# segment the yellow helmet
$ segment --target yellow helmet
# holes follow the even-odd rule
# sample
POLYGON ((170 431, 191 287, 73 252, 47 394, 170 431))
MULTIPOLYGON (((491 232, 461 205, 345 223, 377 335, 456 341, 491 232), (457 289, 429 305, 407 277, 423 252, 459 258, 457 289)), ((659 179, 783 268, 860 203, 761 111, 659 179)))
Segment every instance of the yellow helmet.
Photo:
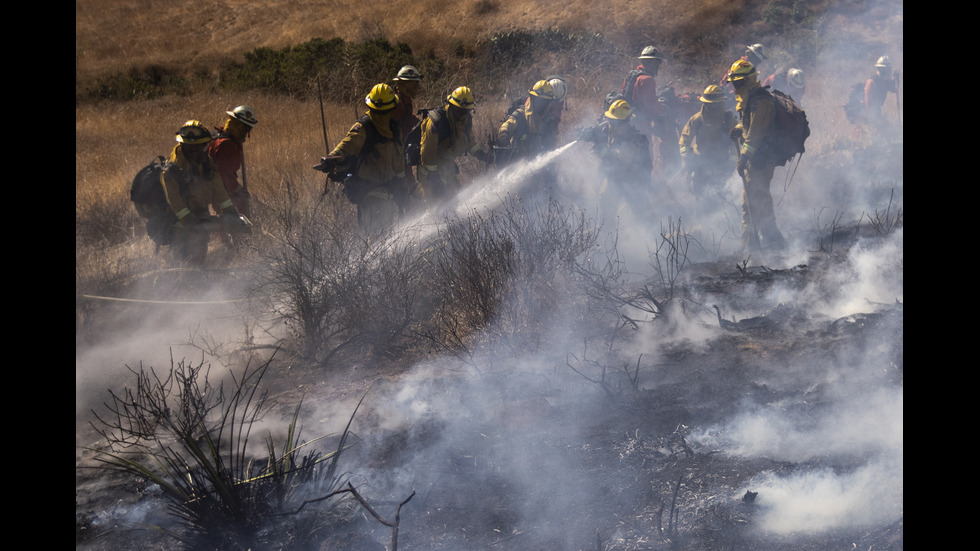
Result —
POLYGON ((374 86, 366 97, 365 101, 369 108, 380 111, 386 111, 394 108, 397 102, 398 98, 393 88, 389 84, 382 83, 374 86))
POLYGON ((731 66, 728 78, 728 82, 736 82, 752 75, 756 74, 756 70, 753 64, 749 61, 740 59, 731 66))
POLYGON ((198 120, 189 120, 176 132, 176 141, 182 144, 192 145, 203 144, 210 142, 212 138, 210 131, 198 120))
POLYGON ((555 99, 554 89, 551 83, 547 80, 541 80, 536 82, 529 91, 530 95, 549 100, 555 99))
POLYGON ((725 98, 724 93, 720 86, 716 85, 709 85, 698 99, 704 103, 721 103, 725 102, 725 98))
POLYGON ((475 98, 470 88, 465 86, 460 86, 453 91, 447 98, 447 101, 451 104, 463 109, 470 110, 475 109, 475 98))
POLYGON ((605 117, 617 120, 628 120, 634 117, 630 104, 626 100, 620 99, 613 102, 604 114, 605 117))

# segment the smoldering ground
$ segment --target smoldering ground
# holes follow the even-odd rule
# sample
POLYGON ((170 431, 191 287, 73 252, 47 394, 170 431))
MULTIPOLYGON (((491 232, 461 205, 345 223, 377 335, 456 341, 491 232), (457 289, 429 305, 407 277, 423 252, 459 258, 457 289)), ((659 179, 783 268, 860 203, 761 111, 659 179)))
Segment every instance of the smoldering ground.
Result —
MULTIPOLYGON (((353 425, 358 440, 344 468, 361 492, 380 507, 398 502, 415 490, 417 496, 402 512, 402 547, 434 549, 532 548, 579 549, 599 538, 608 546, 620 541, 660 538, 666 522, 655 512, 669 502, 675 471, 682 465, 687 481, 673 504, 689 518, 682 526, 692 534, 709 502, 735 508, 746 491, 759 492, 752 524, 764 538, 815 537, 901 518, 901 320, 871 324, 875 333, 855 340, 813 337, 770 326, 768 336, 732 341, 704 305, 715 299, 726 308, 726 316, 753 317, 778 304, 791 303, 824 333, 848 332, 851 325, 869 324, 861 316, 902 298, 901 230, 884 239, 870 237, 854 243, 842 268, 804 285, 790 282, 751 289, 742 300, 724 302, 710 290, 694 289, 687 298, 703 307, 678 311, 668 320, 649 315, 637 329, 621 332, 601 359, 568 338, 574 304, 566 305, 543 333, 548 344, 519 355, 510 347, 476 353, 466 361, 438 356, 404 373, 379 380, 370 389, 353 425), (699 456, 733 464, 764 462, 731 481, 715 475, 717 467, 698 465, 699 456), (868 519, 858 514, 880 498, 889 502, 868 519), (710 351, 721 341, 736 346, 721 358, 710 351), (637 366, 635 386, 621 363, 637 366), (605 369, 612 394, 596 383, 605 369), (830 358, 819 343, 831 343, 830 358), (793 346, 806 353, 785 354, 793 346)), ((130 320, 107 347, 76 354, 76 408, 126 373, 121 364, 143 361, 168 366, 171 347, 202 357, 200 335, 212 335, 214 343, 235 340, 241 322, 233 309, 207 307, 161 317, 144 325, 130 320), (159 347, 158 359, 146 358, 149 343, 159 347)), ((313 385, 304 398, 306 435, 337 434, 354 410, 355 398, 321 401, 313 385)), ((637 254, 625 253, 638 285, 652 272, 649 247, 637 254)), ((506 198, 495 196, 482 202, 462 202, 469 213, 498 207, 506 198)), ((359 527, 383 543, 390 532, 369 523, 359 527)))

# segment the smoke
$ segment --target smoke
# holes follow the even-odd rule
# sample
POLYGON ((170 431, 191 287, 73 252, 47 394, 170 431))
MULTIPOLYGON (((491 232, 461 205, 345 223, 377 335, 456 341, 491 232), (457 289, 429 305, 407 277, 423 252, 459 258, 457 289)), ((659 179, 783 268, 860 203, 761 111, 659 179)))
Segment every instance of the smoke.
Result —
MULTIPOLYGON (((239 285, 228 280, 217 283, 200 280, 191 272, 181 274, 172 270, 167 276, 175 278, 177 288, 168 288, 161 277, 154 283, 134 286, 131 290, 135 299, 127 300, 88 299, 99 300, 98 316, 83 322, 86 334, 84 340, 79 334, 76 343, 76 406, 77 438, 88 438, 86 426, 93 410, 98 411, 104 401, 108 399, 107 391, 119 392, 125 386, 132 386, 136 379, 129 369, 153 368, 160 374, 168 372, 172 363, 183 361, 194 364, 214 361, 220 358, 233 363, 236 359, 229 352, 242 338, 250 319, 244 311, 239 285)), ((228 373, 222 369, 214 369, 213 376, 216 382, 228 373)), ((76 441, 78 445, 91 446, 91 441, 76 441)))
POLYGON ((699 435, 699 443, 720 445, 729 453, 746 458, 764 458, 801 465, 788 473, 765 471, 744 484, 732 496, 739 497, 746 491, 758 492, 756 503, 759 509, 756 521, 758 530, 775 534, 813 533, 893 522, 903 516, 903 393, 901 387, 856 393, 810 411, 794 413, 788 406, 801 404, 775 404, 755 407, 740 414, 726 425, 699 435))
MULTIPOLYGON (((615 526, 614 512, 642 509, 650 499, 649 479, 623 480, 622 460, 612 448, 625 433, 641 429, 660 437, 662 410, 624 412, 626 401, 611 404, 599 387, 566 367, 567 351, 581 351, 581 342, 561 342, 565 324, 578 314, 567 304, 546 337, 553 339, 546 351, 503 356, 477 350, 467 362, 436 356, 405 373, 375 381, 353 423, 360 444, 345 453, 345 464, 364 495, 397 503, 416 490, 418 496, 402 511, 404 526, 446 525, 457 549, 471 549, 466 538, 497 533, 500 548, 591 548, 596 527, 615 526), (605 415, 616 420, 603 426, 605 415)), ((711 380, 720 393, 747 377, 760 392, 718 413, 708 426, 697 426, 687 440, 699 452, 780 464, 737 485, 709 488, 703 492, 735 502, 747 491, 758 492, 753 523, 760 532, 782 537, 887 523, 903 515, 903 392, 901 362, 901 312, 890 318, 884 306, 903 301, 903 233, 900 228, 885 238, 860 239, 845 253, 829 279, 803 287, 775 285, 754 297, 750 307, 791 303, 825 325, 885 312, 874 327, 860 341, 866 348, 836 341, 837 334, 826 328, 828 349, 798 357, 745 337, 741 344, 761 348, 756 365, 729 365, 682 373, 670 369, 662 350, 677 345, 701 354, 723 335, 709 312, 676 312, 672 319, 646 325, 616 341, 611 357, 643 360, 641 391, 653 391, 711 380)), ((792 246, 780 256, 751 259, 779 269, 807 262, 823 237, 866 216, 902 202, 902 147, 854 136, 841 108, 848 86, 866 78, 874 58, 887 52, 899 68, 903 44, 828 32, 842 18, 859 22, 867 13, 826 15, 828 31, 819 54, 806 67, 808 85, 805 103, 813 133, 800 166, 778 168, 772 186, 778 222, 792 246)), ((597 161, 584 143, 574 141, 531 162, 515 164, 498 175, 473 180, 452 203, 434 206, 395 232, 395 239, 429 241, 447 216, 462 216, 497 207, 507 195, 550 196, 575 204, 601 224, 605 241, 615 244, 636 282, 654 276, 650 255, 673 221, 694 237, 688 261, 725 263, 733 268, 747 258, 739 248, 741 180, 733 173, 721 189, 718 209, 693 216, 694 197, 681 188, 644 206, 621 200, 614 212, 600 210, 597 161), (534 190, 529 184, 551 162, 557 164, 558 186, 549 190, 534 190)), ((76 349, 76 416, 80 421, 105 390, 126 376, 125 364, 167 366, 172 358, 203 357, 200 341, 231 342, 241 337, 240 315, 233 306, 138 309, 119 322, 114 338, 76 349)), ((311 436, 341 431, 361 395, 342 401, 323 399, 313 391, 304 404, 304 432, 311 436)), ((684 412, 700 408, 693 394, 668 397, 684 412)), ((869 11, 885 10, 901 20, 901 1, 868 4, 869 11)), ((774 43, 769 47, 775 58, 791 58, 790 45, 774 43)), ((591 114, 562 124, 582 127, 595 122, 591 114)), ((734 304, 728 314, 759 315, 734 304)), ((888 104, 885 114, 897 125, 897 112, 888 104)), ((210 299, 235 299, 233 291, 210 299)), ((851 24, 841 26, 841 33, 855 33, 851 24)))
POLYGON ((902 298, 901 256, 902 236, 900 230, 886 240, 875 240, 873 246, 862 241, 851 250, 840 279, 830 282, 841 290, 834 299, 821 305, 813 288, 804 293, 817 309, 840 317, 835 324, 857 333, 863 323, 867 333, 856 344, 829 344, 832 354, 815 356, 807 355, 781 365, 767 366, 756 376, 755 383, 771 392, 771 402, 745 401, 736 414, 724 423, 699 430, 691 438, 698 444, 739 458, 768 460, 795 465, 790 469, 763 472, 739 487, 732 497, 739 497, 747 491, 758 492, 756 526, 761 532, 785 536, 891 523, 903 516, 903 387, 901 373, 902 328, 901 307, 893 302, 902 298))

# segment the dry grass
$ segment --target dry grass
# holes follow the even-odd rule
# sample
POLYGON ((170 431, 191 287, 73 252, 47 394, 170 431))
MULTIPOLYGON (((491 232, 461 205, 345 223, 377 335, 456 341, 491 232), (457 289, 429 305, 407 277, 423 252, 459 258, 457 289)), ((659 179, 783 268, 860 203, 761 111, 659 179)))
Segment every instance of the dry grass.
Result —
MULTIPOLYGON (((379 36, 408 43, 416 54, 451 51, 458 42, 470 44, 507 29, 580 28, 602 32, 624 52, 633 52, 649 42, 659 44, 673 61, 661 68, 660 83, 674 82, 678 91, 701 91, 738 53, 737 44, 757 39, 749 32, 760 24, 731 26, 740 17, 757 17, 767 5, 789 4, 750 0, 739 4, 717 0, 696 3, 632 2, 599 5, 577 0, 564 3, 561 10, 542 0, 521 1, 484 0, 448 5, 431 0, 392 4, 396 8, 378 15, 373 5, 346 0, 335 0, 330 11, 315 0, 195 2, 176 0, 149 10, 134 0, 122 0, 108 4, 94 0, 76 1, 76 85, 103 76, 153 64, 220 71, 223 63, 259 46, 282 47, 318 37, 340 37, 354 41, 379 36)), ((245 102, 256 108, 260 121, 247 146, 249 187, 260 203, 292 186, 322 188, 323 178, 309 168, 325 151, 317 101, 251 94, 233 95, 213 92, 121 103, 76 104, 76 276, 89 281, 87 264, 95 265, 98 278, 127 271, 123 264, 109 260, 110 254, 151 258, 154 252, 126 195, 133 175, 156 155, 167 155, 173 147, 173 134, 184 121, 195 117, 211 127, 224 123, 226 110, 245 102)), ((864 49, 844 55, 830 54, 810 69, 806 103, 813 133, 807 145, 810 154, 833 152, 856 139, 840 108, 844 89, 868 75, 870 60, 887 49, 897 67, 902 64, 900 41, 897 52, 886 37, 901 36, 902 16, 862 12, 863 4, 822 2, 809 7, 818 11, 834 5, 841 13, 822 19, 818 47, 832 48, 844 43, 862 44, 864 49)), ((467 84, 478 94, 474 133, 482 142, 496 130, 512 98, 525 92, 535 72, 565 75, 570 86, 561 139, 575 139, 575 127, 597 116, 604 94, 618 86, 624 72, 636 62, 626 53, 618 64, 591 68, 576 60, 550 54, 536 58, 534 68, 515 79, 499 78, 508 68, 474 66, 473 59, 449 57, 451 77, 438 83, 425 81, 418 107, 439 105, 450 87, 467 84)), ((325 105, 330 146, 340 140, 363 107, 357 103, 325 105)), ((773 66, 791 59, 792 44, 769 41, 773 66)), ((478 162, 461 161, 464 181, 483 168, 478 162)), ((884 107, 894 117, 894 104, 884 107)))
POLYGON ((751 13, 764 2, 754 0, 738 3, 716 0, 693 3, 680 3, 661 0, 599 4, 583 0, 570 0, 558 6, 546 0, 479 0, 449 4, 435 0, 389 3, 381 11, 376 4, 345 0, 334 0, 328 3, 317 0, 273 0, 259 3, 237 0, 218 2, 179 0, 154 5, 152 10, 137 0, 119 0, 108 5, 98 0, 76 0, 76 53, 79 77, 110 70, 122 64, 171 64, 240 57, 242 53, 258 46, 283 47, 318 37, 358 40, 380 36, 407 43, 416 51, 446 51, 459 41, 470 45, 500 30, 515 28, 540 29, 555 27, 570 30, 600 30, 622 47, 652 41, 670 45, 678 31, 718 34, 742 14, 751 13))

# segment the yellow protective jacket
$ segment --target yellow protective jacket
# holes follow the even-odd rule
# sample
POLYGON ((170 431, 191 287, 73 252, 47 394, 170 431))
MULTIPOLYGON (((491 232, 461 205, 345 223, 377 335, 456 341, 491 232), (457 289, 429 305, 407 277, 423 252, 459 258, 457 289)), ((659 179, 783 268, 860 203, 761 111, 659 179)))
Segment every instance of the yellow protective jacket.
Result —
POLYGON ((498 143, 503 146, 508 146, 514 149, 515 155, 522 157, 536 155, 546 150, 547 146, 555 142, 554 137, 548 135, 550 131, 557 133, 557 124, 549 124, 552 120, 549 115, 552 102, 542 101, 539 106, 529 95, 523 105, 510 114, 501 126, 498 132, 498 143))
POLYGON ((608 182, 614 185, 623 186, 638 184, 649 184, 653 166, 649 139, 635 128, 627 121, 620 121, 605 119, 597 125, 586 130, 588 134, 585 140, 593 142, 593 151, 599 159, 599 168, 601 176, 608 182))
POLYGON ((210 215, 209 205, 214 204, 223 212, 237 212, 223 185, 221 178, 211 161, 206 157, 204 163, 195 163, 184 155, 181 144, 176 145, 169 159, 171 165, 162 172, 160 176, 169 206, 179 221, 184 221, 188 215, 192 215, 195 222, 199 219, 210 215))
POLYGON ((744 86, 736 87, 736 107, 741 119, 739 125, 741 129, 742 143, 740 154, 752 159, 758 153, 765 152, 765 140, 769 134, 775 114, 775 102, 769 94, 759 93, 763 90, 754 74, 744 86))
POLYGON ((468 154, 473 155, 482 149, 473 137, 472 118, 469 110, 463 120, 457 120, 450 114, 454 110, 448 105, 442 108, 431 110, 422 123, 420 150, 420 181, 425 192, 425 183, 433 173, 446 184, 458 184, 455 158, 468 154))
POLYGON ((684 126, 679 139, 679 148, 681 156, 686 159, 695 154, 701 162, 716 165, 728 163, 732 160, 730 156, 736 152, 729 134, 736 124, 734 115, 729 111, 723 109, 713 113, 702 106, 701 110, 693 115, 684 126))
POLYGON ((366 183, 371 190, 381 187, 390 187, 395 184, 395 180, 404 181, 405 175, 405 162, 397 126, 392 120, 392 110, 382 112, 370 110, 355 123, 345 137, 329 155, 341 157, 340 165, 348 170, 352 170, 357 178, 366 183), (368 151, 364 150, 370 138, 374 142, 368 151), (351 166, 352 160, 358 166, 351 166))

